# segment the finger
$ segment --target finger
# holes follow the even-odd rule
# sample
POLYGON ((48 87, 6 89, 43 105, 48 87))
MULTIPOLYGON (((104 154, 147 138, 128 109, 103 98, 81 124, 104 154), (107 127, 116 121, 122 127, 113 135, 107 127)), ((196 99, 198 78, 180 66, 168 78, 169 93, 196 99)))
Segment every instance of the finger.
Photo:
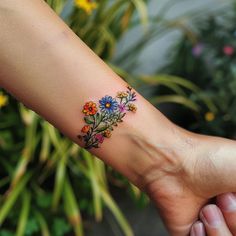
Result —
POLYGON ((220 209, 222 212, 229 229, 233 235, 236 235, 236 194, 230 193, 226 193, 228 194, 223 194, 218 196, 217 199, 217 204, 220 209))
POLYGON ((201 221, 203 222, 208 236, 223 236, 221 235, 228 236, 232 236, 232 235, 224 219, 223 215, 220 210, 217 206, 213 204, 209 204, 203 208, 200 214, 201 221))
POLYGON ((205 228, 203 223, 199 221, 196 221, 198 222, 194 223, 191 229, 191 231, 190 236, 206 236, 205 228))

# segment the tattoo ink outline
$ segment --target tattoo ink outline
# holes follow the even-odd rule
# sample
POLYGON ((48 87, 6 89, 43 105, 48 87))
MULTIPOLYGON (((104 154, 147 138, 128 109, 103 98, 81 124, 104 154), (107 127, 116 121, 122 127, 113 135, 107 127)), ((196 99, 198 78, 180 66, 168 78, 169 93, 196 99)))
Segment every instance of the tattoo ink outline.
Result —
POLYGON ((105 139, 111 137, 111 131, 113 131, 114 127, 118 126, 118 123, 123 122, 123 119, 127 112, 136 112, 138 107, 132 102, 136 101, 136 92, 134 92, 132 87, 128 86, 126 91, 118 92, 115 98, 111 97, 113 96, 106 95, 99 100, 99 104, 94 103, 96 102, 90 101, 86 102, 82 110, 85 116, 84 118, 85 124, 81 130, 84 135, 77 135, 77 137, 85 143, 84 148, 88 149, 95 148, 99 148, 105 139))

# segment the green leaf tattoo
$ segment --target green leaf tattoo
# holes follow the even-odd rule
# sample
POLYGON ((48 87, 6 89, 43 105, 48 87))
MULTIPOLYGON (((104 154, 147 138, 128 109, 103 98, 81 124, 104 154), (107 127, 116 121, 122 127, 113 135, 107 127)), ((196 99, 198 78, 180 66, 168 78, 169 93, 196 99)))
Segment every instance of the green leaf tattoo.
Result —
POLYGON ((136 94, 130 86, 127 86, 127 91, 118 92, 115 98, 111 96, 106 95, 101 99, 99 101, 99 105, 92 101, 86 102, 84 106, 82 111, 85 115, 84 120, 86 124, 80 131, 84 134, 76 136, 80 139, 84 141, 86 149, 94 148, 98 148, 103 142, 105 138, 111 138, 111 132, 114 126, 118 126, 118 123, 123 122, 123 118, 127 112, 136 112, 137 108, 133 102, 136 101, 136 94))

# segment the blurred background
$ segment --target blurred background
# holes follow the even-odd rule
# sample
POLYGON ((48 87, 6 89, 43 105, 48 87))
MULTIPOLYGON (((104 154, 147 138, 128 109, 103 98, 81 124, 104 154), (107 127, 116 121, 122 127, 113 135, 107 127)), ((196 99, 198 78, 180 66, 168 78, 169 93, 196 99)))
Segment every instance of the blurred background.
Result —
MULTIPOLYGON (((236 45, 236 0, 68 0, 45 0, 79 37, 117 73, 136 89, 175 123, 191 131, 236 139, 236 45)), ((29 236, 34 235, 51 236, 96 236, 159 236, 168 235, 155 208, 145 195, 118 173, 66 138, 51 125, 10 96, 0 88, 0 236, 29 236)))

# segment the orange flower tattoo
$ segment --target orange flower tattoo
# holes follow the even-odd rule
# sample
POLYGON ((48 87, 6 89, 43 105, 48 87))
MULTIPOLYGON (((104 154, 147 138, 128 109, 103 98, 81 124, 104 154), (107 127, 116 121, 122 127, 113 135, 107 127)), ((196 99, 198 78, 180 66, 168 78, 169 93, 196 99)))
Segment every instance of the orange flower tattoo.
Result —
POLYGON ((98 101, 98 105, 92 101, 86 102, 83 108, 82 112, 85 114, 84 118, 85 124, 81 130, 84 135, 76 135, 79 139, 84 141, 86 149, 95 148, 99 148, 105 139, 111 137, 111 132, 114 127, 118 126, 118 124, 122 122, 125 115, 129 112, 133 112, 133 113, 137 111, 137 107, 134 103, 136 100, 136 93, 129 85, 126 91, 122 91, 117 93, 116 97, 114 97, 107 95, 103 97, 98 101))
POLYGON ((82 133, 86 133, 90 130, 90 126, 89 125, 85 125, 81 130, 82 133))
POLYGON ((96 114, 97 110, 97 106, 96 103, 95 103, 91 101, 87 102, 86 102, 83 108, 83 111, 82 112, 86 115, 92 115, 96 114))

